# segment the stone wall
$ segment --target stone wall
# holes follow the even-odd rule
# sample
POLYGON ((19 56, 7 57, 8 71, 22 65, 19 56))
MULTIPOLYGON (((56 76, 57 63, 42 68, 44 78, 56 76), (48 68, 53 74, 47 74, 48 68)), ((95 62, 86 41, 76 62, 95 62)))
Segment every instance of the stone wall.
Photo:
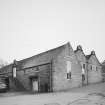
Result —
POLYGON ((68 43, 65 47, 65 49, 61 52, 60 53, 53 61, 53 90, 56 91, 68 90, 74 87, 80 87, 81 85, 81 79, 82 81, 81 76, 82 78, 81 73, 81 69, 79 64, 73 51, 73 50, 69 44, 68 43), (70 61, 71 63, 71 79, 67 79, 67 61, 70 61))
MULTIPOLYGON (((85 66, 84 70, 85 80, 83 81, 83 85, 87 85, 87 62, 84 52, 81 50, 77 50, 75 53, 78 60, 81 66, 81 72, 84 64, 85 66)), ((82 75, 82 72, 81 73, 82 75)))
POLYGON ((91 55, 91 56, 88 61, 88 82, 89 84, 93 83, 97 83, 102 81, 102 71, 101 66, 98 60, 95 55, 91 55))

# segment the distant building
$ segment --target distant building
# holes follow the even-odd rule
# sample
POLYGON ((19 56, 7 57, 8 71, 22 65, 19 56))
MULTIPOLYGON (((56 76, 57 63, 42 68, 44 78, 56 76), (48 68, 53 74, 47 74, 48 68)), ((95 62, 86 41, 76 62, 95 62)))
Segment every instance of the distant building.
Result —
POLYGON ((86 56, 88 65, 87 72, 88 70, 88 83, 95 83, 103 81, 102 80, 102 72, 101 65, 99 61, 96 56, 95 52, 93 51, 91 51, 91 54, 86 56))
MULTIPOLYGON (((29 58, 24 59, 20 61, 16 61, 16 60, 11 64, 0 69, 0 79, 4 80, 4 83, 6 83, 8 92, 9 91, 21 91, 38 92, 40 93, 45 92, 51 92, 68 90, 74 87, 80 87, 82 84, 82 82, 81 67, 74 52, 69 42, 66 44, 51 50, 45 52, 31 57, 29 58)), ((83 57, 84 61, 85 63, 85 59, 83 57)), ((89 61, 90 63, 90 60, 89 61)))
POLYGON ((81 69, 82 73, 81 71, 82 77, 82 83, 83 85, 87 85, 88 80, 87 79, 87 60, 85 55, 83 51, 81 46, 80 45, 76 47, 78 48, 74 51, 81 66, 81 69))

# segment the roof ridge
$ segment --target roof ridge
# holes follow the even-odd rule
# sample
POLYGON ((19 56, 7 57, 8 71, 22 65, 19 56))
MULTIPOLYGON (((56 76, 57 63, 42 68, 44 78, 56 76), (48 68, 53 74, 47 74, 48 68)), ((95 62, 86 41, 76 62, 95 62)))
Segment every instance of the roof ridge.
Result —
POLYGON ((30 57, 28 57, 24 59, 17 61, 18 62, 22 62, 28 59, 32 58, 36 56, 38 56, 45 53, 50 52, 54 50, 58 49, 67 45, 69 43, 65 43, 67 44, 64 44, 60 46, 53 48, 48 50, 35 55, 34 55, 30 57))
MULTIPOLYGON (((46 53, 51 52, 60 48, 64 47, 69 44, 71 47, 70 42, 68 42, 62 45, 48 50, 35 55, 31 56, 32 57, 28 57, 26 58, 21 60, 17 60, 18 64, 20 63, 24 63, 23 62, 34 57, 37 57, 46 53)), ((3 67, 4 68, 9 66, 13 64, 14 63, 11 63, 3 67)), ((2 69, 1 67, 0 69, 2 69)))

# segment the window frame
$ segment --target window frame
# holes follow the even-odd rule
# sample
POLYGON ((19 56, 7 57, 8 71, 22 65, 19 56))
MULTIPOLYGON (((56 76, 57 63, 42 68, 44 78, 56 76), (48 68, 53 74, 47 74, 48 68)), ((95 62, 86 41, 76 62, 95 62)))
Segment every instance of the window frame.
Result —
POLYGON ((90 69, 92 70, 92 65, 90 65, 90 69))
POLYGON ((70 80, 71 78, 71 72, 67 73, 67 80, 70 80))
POLYGON ((87 68, 86 67, 85 63, 84 65, 83 63, 83 69, 87 68))

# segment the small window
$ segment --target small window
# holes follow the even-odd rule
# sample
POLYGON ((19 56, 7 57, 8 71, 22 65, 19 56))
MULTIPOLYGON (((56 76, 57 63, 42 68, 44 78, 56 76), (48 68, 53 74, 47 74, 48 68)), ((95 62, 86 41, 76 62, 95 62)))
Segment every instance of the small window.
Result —
POLYGON ((85 69, 85 64, 83 64, 83 68, 85 69))
POLYGON ((70 72, 68 73, 67 74, 67 79, 71 79, 71 72, 70 72))
POLYGON ((71 61, 67 61, 66 64, 67 62, 67 79, 71 79, 71 61))
POLYGON ((16 71, 17 71, 16 67, 13 67, 13 76, 15 79, 16 75, 16 71))
POLYGON ((85 79, 85 75, 83 73, 82 75, 82 81, 86 80, 85 79))
POLYGON ((96 67, 96 71, 98 71, 98 67, 96 67))
POLYGON ((65 62, 67 63, 67 73, 71 72, 71 62, 69 61, 65 62))
POLYGON ((90 67, 91 71, 92 69, 92 64, 90 67))

